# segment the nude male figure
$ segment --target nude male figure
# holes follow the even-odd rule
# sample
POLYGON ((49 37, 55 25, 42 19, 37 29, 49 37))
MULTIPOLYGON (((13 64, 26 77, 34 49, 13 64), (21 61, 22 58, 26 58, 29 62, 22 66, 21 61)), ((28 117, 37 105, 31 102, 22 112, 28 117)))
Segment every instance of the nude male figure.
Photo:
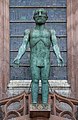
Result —
POLYGON ((17 64, 21 63, 20 62, 20 60, 24 53, 25 53, 28 42, 29 42, 30 46, 30 63, 32 79, 31 88, 32 99, 32 103, 38 103, 38 93, 39 85, 39 81, 41 78, 42 88, 42 103, 44 104, 48 103, 49 88, 48 81, 50 70, 50 48, 51 44, 52 44, 54 52, 57 58, 58 65, 62 65, 63 63, 63 58, 61 56, 59 48, 57 44, 56 34, 54 30, 50 30, 45 27, 45 23, 48 18, 47 13, 48 12, 44 9, 37 9, 39 10, 35 10, 33 18, 35 20, 36 26, 31 30, 25 30, 23 41, 23 42, 20 48, 19 49, 18 53, 15 59, 14 58, 14 63, 17 64))

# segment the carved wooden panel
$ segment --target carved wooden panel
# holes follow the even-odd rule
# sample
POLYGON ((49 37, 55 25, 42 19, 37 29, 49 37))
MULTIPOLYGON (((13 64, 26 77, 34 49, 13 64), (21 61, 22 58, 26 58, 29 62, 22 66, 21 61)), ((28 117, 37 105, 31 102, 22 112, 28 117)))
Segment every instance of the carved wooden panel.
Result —
MULTIPOLYGON (((18 117, 22 118, 21 117, 21 116, 28 115, 29 113, 29 105, 31 102, 30 103, 31 99, 30 94, 26 94, 25 92, 21 93, 20 95, 12 97, 13 98, 9 98, 2 100, 0 100, 0 105, 1 109, 0 107, 1 111, 0 113, 2 116, 2 120, 6 120, 18 117)), ((59 117, 55 117, 59 119, 60 117, 65 118, 67 118, 69 120, 77 120, 78 118, 77 119, 78 115, 78 100, 76 99, 68 98, 60 95, 56 93, 52 94, 53 93, 49 94, 49 103, 51 106, 51 115, 57 116, 59 117)), ((32 118, 31 120, 33 120, 32 118)))

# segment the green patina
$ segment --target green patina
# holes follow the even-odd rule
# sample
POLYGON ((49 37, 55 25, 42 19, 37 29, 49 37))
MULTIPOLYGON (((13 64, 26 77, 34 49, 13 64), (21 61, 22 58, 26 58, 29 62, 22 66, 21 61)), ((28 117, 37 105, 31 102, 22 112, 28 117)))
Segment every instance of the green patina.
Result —
POLYGON ((45 27, 45 23, 48 18, 47 13, 47 11, 43 9, 37 9, 39 10, 35 10, 33 18, 35 20, 36 26, 31 30, 25 30, 23 41, 22 45, 20 47, 17 55, 15 59, 14 58, 14 63, 19 65, 21 57, 22 57, 26 50, 27 46, 28 42, 29 43, 31 51, 30 52, 30 63, 32 79, 31 87, 32 97, 32 103, 38 103, 38 95, 39 85, 39 81, 41 78, 42 88, 42 103, 48 103, 49 87, 48 82, 50 70, 50 48, 51 44, 52 44, 54 52, 57 58, 57 61, 59 66, 63 65, 63 58, 61 56, 59 48, 57 44, 56 34, 54 30, 49 30, 45 27))

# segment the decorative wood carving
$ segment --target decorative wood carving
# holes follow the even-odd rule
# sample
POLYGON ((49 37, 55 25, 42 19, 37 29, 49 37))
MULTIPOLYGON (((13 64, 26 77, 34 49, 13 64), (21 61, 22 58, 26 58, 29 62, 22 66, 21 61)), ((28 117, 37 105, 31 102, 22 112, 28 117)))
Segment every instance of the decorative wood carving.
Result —
MULTIPOLYGON (((0 104, 2 111, 3 120, 7 120, 8 119, 22 116, 27 115, 29 114, 29 110, 30 100, 31 96, 30 98, 30 94, 26 94, 24 91, 23 93, 19 95, 12 98, 8 98, 1 100, 0 99, 0 104)), ((60 95, 56 93, 52 94, 49 94, 49 103, 51 106, 51 115, 60 116, 58 117, 66 118, 74 120, 78 119, 76 118, 78 113, 77 109, 78 107, 78 100, 65 97, 60 95)))

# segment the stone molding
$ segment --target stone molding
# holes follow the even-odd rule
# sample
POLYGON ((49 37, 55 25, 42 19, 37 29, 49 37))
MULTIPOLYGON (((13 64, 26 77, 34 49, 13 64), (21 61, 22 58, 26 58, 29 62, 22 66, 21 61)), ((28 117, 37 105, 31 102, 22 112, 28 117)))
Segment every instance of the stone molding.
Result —
MULTIPOLYGON (((9 84, 8 83, 8 87, 7 92, 8 96, 14 96, 19 94, 24 91, 28 92, 27 93, 31 92, 31 87, 30 89, 31 85, 30 87, 31 83, 31 80, 11 80, 9 84)), ((54 91, 55 91, 60 94, 68 97, 71 97, 71 88, 70 83, 69 85, 67 80, 49 80, 49 91, 50 93, 54 93, 54 91)), ((41 93, 41 80, 39 83, 39 93, 41 93)))

